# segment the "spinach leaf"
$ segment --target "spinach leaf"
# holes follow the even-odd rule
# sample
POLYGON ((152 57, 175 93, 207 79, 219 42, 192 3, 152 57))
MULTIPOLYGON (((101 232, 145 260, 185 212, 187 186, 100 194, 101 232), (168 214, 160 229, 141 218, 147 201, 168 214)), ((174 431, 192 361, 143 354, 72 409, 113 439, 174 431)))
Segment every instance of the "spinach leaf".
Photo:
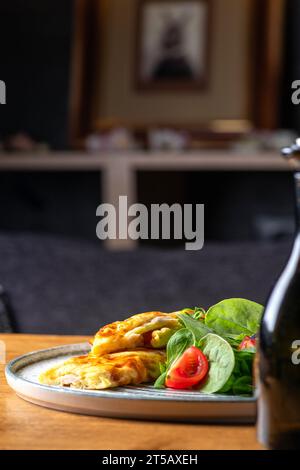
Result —
POLYGON ((177 315, 180 320, 181 320, 185 327, 187 329, 193 334, 194 340, 194 345, 202 338, 206 335, 211 332, 210 328, 207 327, 203 322, 192 317, 192 316, 181 313, 177 315))
POLYGON ((243 350, 241 351, 235 351, 236 366, 237 364, 239 374, 242 375, 246 374, 251 376, 252 378, 253 372, 253 364, 255 356, 255 351, 251 350, 243 350))
POLYGON ((243 334, 237 335, 229 334, 225 336, 225 338, 234 349, 238 349, 239 346, 244 339, 247 335, 243 334))
POLYGON ((209 309, 205 317, 205 323, 209 328, 213 329, 216 333, 226 337, 230 335, 233 340, 234 336, 245 335, 251 336, 258 331, 263 311, 263 306, 251 301, 237 298, 238 299, 230 299, 224 300, 213 306, 209 309))
POLYGON ((235 382, 236 378, 233 373, 232 373, 228 380, 225 384, 219 391, 218 393, 221 394, 233 394, 232 390, 234 382, 235 382))
POLYGON ((165 366, 161 368, 161 374, 156 381, 154 385, 155 388, 161 388, 164 386, 167 373, 169 369, 176 360, 179 359, 186 349, 194 344, 194 337, 192 333, 187 328, 182 328, 172 335, 172 336, 168 342, 167 347, 167 361, 165 366))
POLYGON ((165 372, 162 373, 157 379, 154 384, 154 388, 155 388, 159 389, 164 387, 165 382, 167 374, 166 370, 165 372))
POLYGON ((192 332, 186 328, 184 328, 179 330, 172 336, 168 342, 167 347, 167 367, 174 363, 183 353, 186 349, 194 343, 194 338, 192 332))
POLYGON ((254 386, 253 388, 252 380, 251 376, 243 376, 239 378, 233 383, 232 390, 234 395, 252 395, 254 386))
POLYGON ((231 376, 227 382, 224 386, 220 391, 220 393, 227 393, 235 395, 252 395, 254 387, 253 386, 253 364, 255 353, 249 350, 243 350, 241 351, 234 351, 235 357, 235 366, 231 376))
POLYGON ((198 346, 203 352, 207 358, 209 363, 209 370, 207 378, 204 383, 196 388, 201 392, 210 394, 219 392, 227 382, 233 372, 235 364, 235 356, 232 348, 226 340, 215 334, 209 333, 199 341, 198 346))

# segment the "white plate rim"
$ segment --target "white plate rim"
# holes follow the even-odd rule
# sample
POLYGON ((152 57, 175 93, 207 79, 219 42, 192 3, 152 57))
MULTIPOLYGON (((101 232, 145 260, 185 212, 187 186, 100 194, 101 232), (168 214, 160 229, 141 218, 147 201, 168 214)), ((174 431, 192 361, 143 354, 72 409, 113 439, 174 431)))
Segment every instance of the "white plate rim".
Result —
POLYGON ((235 397, 220 395, 209 395, 194 391, 153 390, 153 386, 144 385, 121 387, 116 389, 100 390, 82 390, 45 385, 38 382, 38 374, 45 368, 51 367, 50 363, 55 359, 55 363, 68 357, 85 354, 88 352, 88 343, 79 343, 34 351, 15 358, 6 365, 6 378, 9 385, 19 397, 26 401, 42 407, 70 413, 121 419, 130 419, 165 422, 213 423, 240 424, 254 424, 256 414, 256 401, 254 397, 235 397))
MULTIPOLYGON (((52 354, 50 357, 59 357, 60 354, 52 356, 53 353, 71 354, 72 349, 77 354, 88 353, 88 343, 73 343, 34 351, 24 354, 13 359, 6 365, 5 372, 6 378, 11 387, 13 382, 25 383, 41 390, 62 394, 98 398, 134 400, 177 402, 181 403, 185 401, 190 402, 201 403, 205 402, 214 403, 214 402, 227 404, 256 403, 256 397, 230 396, 232 395, 203 394, 197 391, 193 392, 182 391, 178 392, 171 391, 167 394, 165 390, 158 390, 151 394, 151 398, 142 394, 126 393, 126 388, 133 391, 138 389, 145 388, 145 393, 149 390, 149 386, 132 386, 106 390, 81 390, 41 384, 35 381, 32 381, 18 375, 18 372, 22 369, 22 362, 27 361, 40 355, 52 354)), ((42 359, 38 360, 23 364, 23 367, 42 361, 42 359)))

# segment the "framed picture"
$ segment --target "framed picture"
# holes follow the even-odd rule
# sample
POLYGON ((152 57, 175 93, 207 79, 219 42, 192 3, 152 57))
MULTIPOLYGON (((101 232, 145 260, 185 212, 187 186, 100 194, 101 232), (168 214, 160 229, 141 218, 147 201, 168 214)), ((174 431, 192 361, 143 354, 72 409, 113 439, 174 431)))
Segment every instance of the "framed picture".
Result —
POLYGON ((207 84, 209 56, 209 35, 211 0, 139 0, 137 20, 136 50, 137 49, 135 70, 137 87, 141 89, 166 90, 175 90, 180 89, 184 90, 204 88, 207 84))
MULTIPOLYGON (((171 90, 168 102, 178 101, 177 96, 181 95, 182 106, 189 110, 191 97, 184 90, 200 90, 202 93, 194 93, 195 100, 204 97, 207 109, 214 104, 214 85, 208 91, 204 88, 210 81, 215 82, 215 64, 221 53, 226 58, 231 52, 227 45, 222 43, 224 35, 231 35, 230 27, 225 26, 221 34, 216 35, 217 23, 211 28, 214 18, 221 18, 225 11, 236 21, 234 15, 237 9, 241 14, 245 2, 251 6, 249 14, 245 15, 239 29, 244 32, 244 40, 237 44, 238 54, 246 59, 241 66, 247 81, 245 88, 245 100, 246 108, 242 119, 248 121, 255 129, 276 129, 279 125, 279 109, 281 81, 284 66, 283 55, 285 14, 288 0, 247 0, 231 2, 208 0, 74 0, 74 23, 72 44, 68 122, 70 145, 74 148, 84 148, 86 136, 96 130, 102 117, 100 95, 108 92, 114 97, 119 87, 119 77, 123 77, 125 83, 118 95, 122 98, 111 100, 114 109, 108 113, 113 116, 118 116, 117 104, 123 107, 126 102, 128 115, 124 115, 121 108, 122 124, 127 122, 131 128, 148 129, 150 118, 145 124, 139 113, 144 106, 148 106, 147 95, 132 90, 133 74, 133 62, 135 81, 142 90, 165 90, 164 94, 171 90), (154 72, 158 57, 155 44, 159 44, 155 31, 162 31, 163 27, 155 6, 168 12, 184 7, 180 12, 191 11, 189 5, 202 6, 200 16, 204 25, 202 34, 196 33, 200 40, 192 41, 191 45, 193 53, 187 51, 186 40, 191 41, 190 36, 181 41, 182 28, 179 35, 179 49, 184 50, 188 58, 188 76, 182 77, 183 72, 173 73, 171 77, 157 79, 154 72), (104 67, 101 58, 107 56, 107 45, 112 42, 112 46, 117 45, 118 54, 113 54, 111 69, 107 70, 109 80, 104 80, 101 71, 104 67), (132 42, 132 33, 136 23, 137 32, 136 41, 132 42), (138 118, 132 117, 131 108, 137 108, 138 118), (153 22, 148 15, 153 15, 158 19, 153 22), (209 72, 208 65, 210 61, 214 65, 209 72), (178 94, 173 92, 179 90, 178 94)), ((178 120, 172 120, 172 109, 168 121, 161 119, 160 96, 153 96, 153 105, 156 115, 152 124, 160 123, 168 127, 178 126, 178 120)), ((199 119, 184 117, 181 128, 198 129, 202 122, 209 123, 211 118, 205 118, 205 110, 199 119)), ((193 38, 195 26, 191 26, 184 12, 186 28, 191 28, 193 38)), ((222 115, 221 120, 231 119, 226 110, 222 115)), ((178 37, 178 27, 176 26, 170 42, 174 43, 173 35, 178 37)), ((167 40, 167 51, 173 49, 167 40)), ((174 51, 178 53, 178 47, 174 47, 174 51)), ((163 12, 163 19, 168 19, 163 12)))

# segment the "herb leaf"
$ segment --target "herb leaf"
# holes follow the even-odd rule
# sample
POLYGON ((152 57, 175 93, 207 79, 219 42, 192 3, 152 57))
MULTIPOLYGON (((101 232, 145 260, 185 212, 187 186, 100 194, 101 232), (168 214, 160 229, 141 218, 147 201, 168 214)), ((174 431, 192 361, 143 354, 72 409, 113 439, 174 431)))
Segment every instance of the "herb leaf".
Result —
POLYGON ((162 373, 157 379, 154 384, 154 388, 155 388, 159 389, 164 387, 165 382, 167 374, 166 370, 165 372, 162 373))
POLYGON ((248 396, 253 394, 254 387, 253 384, 253 363, 255 355, 255 352, 248 350, 243 350, 241 351, 234 351, 235 359, 235 366, 231 376, 228 381, 220 391, 220 393, 229 393, 235 395, 246 395, 248 396))
POLYGON ((194 339, 192 333, 186 328, 177 331, 170 339, 167 345, 167 367, 174 363, 184 352, 189 346, 193 345, 194 339))
POLYGON ((245 395, 247 396, 252 394, 254 386, 253 388, 252 380, 251 376, 242 376, 237 379, 233 384, 232 389, 234 395, 245 395))
POLYGON ((230 299, 224 300, 211 307, 206 314, 205 319, 205 324, 212 329, 218 334, 222 336, 234 338, 234 336, 247 335, 251 336, 257 333, 260 323, 263 311, 263 306, 251 301, 237 298, 238 299, 230 299))
POLYGON ((178 316, 180 320, 181 320, 185 327, 187 329, 193 334, 194 340, 194 346, 198 342, 206 335, 211 332, 211 329, 206 326, 203 322, 192 317, 192 316, 181 313, 179 313, 178 316))
POLYGON ((226 340, 215 334, 210 333, 200 340, 199 346, 209 361, 209 370, 207 378, 204 383, 197 387, 200 392, 210 394, 219 392, 227 382, 232 374, 235 366, 235 356, 232 348, 226 340))
POLYGON ((167 373, 170 368, 181 356, 187 348, 194 344, 194 337, 192 333, 187 328, 182 328, 172 335, 172 336, 168 342, 167 347, 167 362, 165 367, 161 369, 161 374, 156 381, 154 385, 155 388, 163 388, 167 374, 167 373))

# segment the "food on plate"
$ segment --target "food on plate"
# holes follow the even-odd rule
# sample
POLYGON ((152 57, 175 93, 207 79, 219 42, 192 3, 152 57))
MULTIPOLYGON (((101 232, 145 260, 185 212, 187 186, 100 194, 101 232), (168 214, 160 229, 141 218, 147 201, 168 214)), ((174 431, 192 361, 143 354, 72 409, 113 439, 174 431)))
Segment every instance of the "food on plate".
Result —
POLYGON ((64 363, 54 367, 40 375, 40 382, 43 384, 59 386, 69 386, 73 388, 86 389, 103 389, 128 385, 137 385, 143 383, 153 382, 157 378, 160 373, 160 367, 165 361, 165 354, 163 351, 141 350, 134 350, 109 354, 99 357, 94 357, 89 355, 78 357, 73 357, 64 362, 64 363))
POLYGON ((117 321, 101 328, 96 334, 92 342, 92 348, 91 353, 97 356, 113 352, 144 347, 157 349, 165 347, 168 341, 174 332, 178 330, 181 326, 180 322, 177 316, 177 312, 167 313, 153 311, 135 315, 123 321, 117 321))
POLYGON ((135 315, 123 321, 117 321, 101 328, 93 339, 90 353, 85 357, 72 358, 42 374, 39 379, 43 384, 89 389, 111 388, 124 385, 136 385, 142 383, 154 383, 154 388, 187 389, 208 394, 252 395, 254 390, 253 375, 253 366, 256 350, 256 337, 264 307, 254 302, 239 298, 224 300, 206 310, 198 307, 185 309, 170 313, 165 313, 154 311, 135 315))
POLYGON ((195 308, 194 313, 190 315, 190 310, 178 312, 177 315, 181 322, 182 327, 172 335, 167 345, 167 359, 161 374, 154 384, 156 388, 168 387, 181 389, 186 384, 186 388, 192 388, 200 392, 209 394, 216 393, 236 395, 252 395, 254 390, 253 375, 253 366, 256 349, 255 336, 258 330, 263 310, 262 306, 254 302, 243 299, 227 299, 213 306, 206 312, 201 308, 195 308), (206 358, 208 365, 208 371, 202 356, 189 354, 187 361, 185 354, 192 347, 199 350, 206 358), (192 386, 187 382, 190 377, 194 382, 192 386))
POLYGON ((207 375, 209 367, 207 358, 200 349, 192 346, 185 350, 181 357, 173 363, 166 378, 165 384, 167 388, 182 389, 186 389, 196 385, 202 381, 207 375))
POLYGON ((256 345, 256 335, 251 336, 253 337, 246 336, 240 344, 238 348, 240 350, 250 349, 254 349, 255 351, 256 345))
POLYGON ((255 302, 243 299, 229 299, 222 301, 210 308, 205 316, 205 322, 207 326, 211 328, 220 335, 253 335, 257 333, 260 324, 263 307, 255 302))

